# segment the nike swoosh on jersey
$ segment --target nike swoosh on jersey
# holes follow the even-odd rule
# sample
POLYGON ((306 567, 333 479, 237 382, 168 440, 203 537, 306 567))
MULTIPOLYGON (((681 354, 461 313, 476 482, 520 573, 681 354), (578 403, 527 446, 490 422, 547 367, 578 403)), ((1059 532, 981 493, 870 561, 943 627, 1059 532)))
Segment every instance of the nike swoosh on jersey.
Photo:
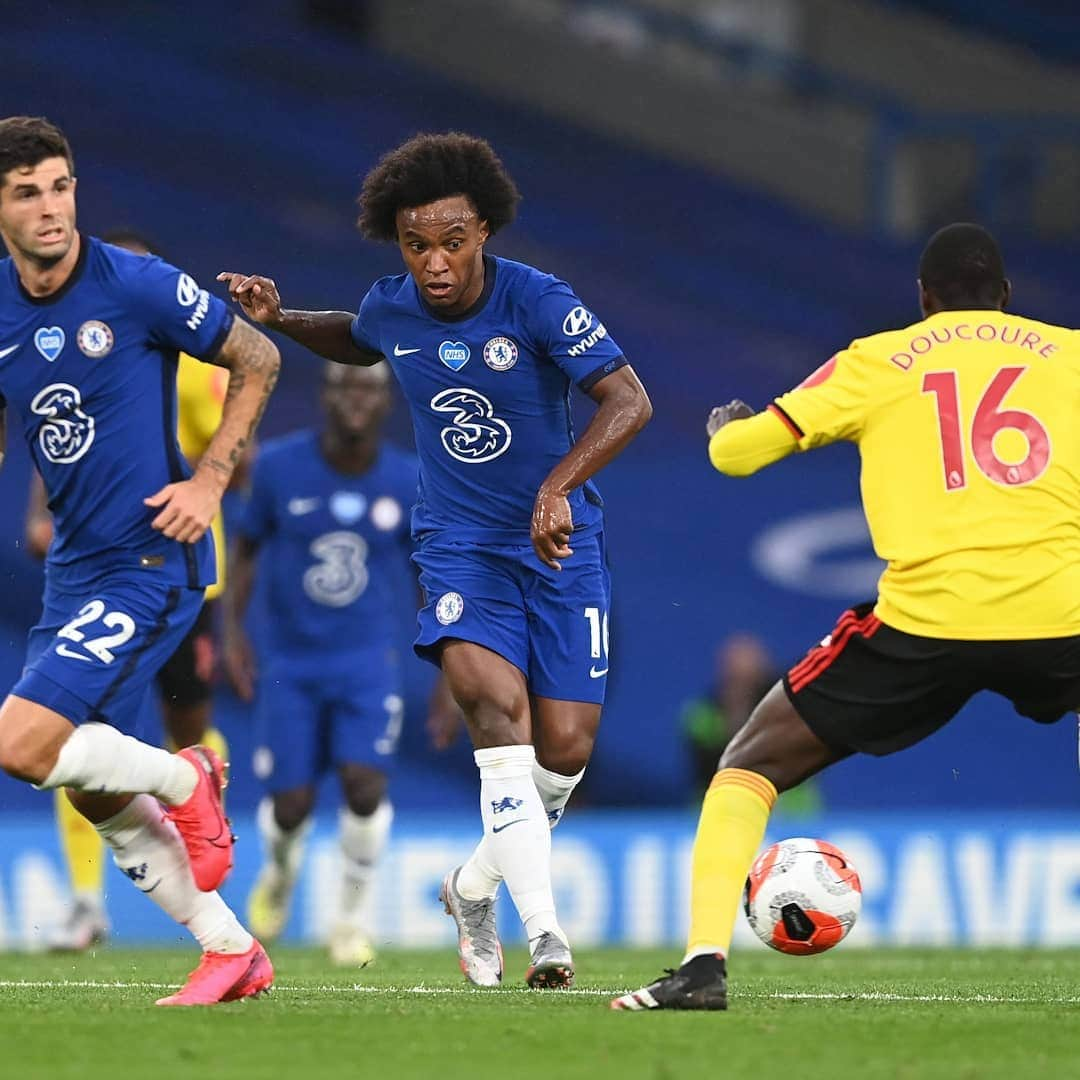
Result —
POLYGON ((21 347, 21 343, 15 345, 11 346, 0 351, 0 359, 2 359, 9 355, 21 347))
POLYGON ((314 497, 304 498, 299 497, 290 499, 287 505, 287 509, 290 514, 296 516, 301 516, 311 512, 318 508, 322 500, 318 497, 314 497))
POLYGON ((591 678, 596 679, 605 676, 608 672, 608 668, 598 670, 595 666, 592 666, 589 673, 591 678))
POLYGON ((401 357, 422 351, 420 347, 403 349, 399 345, 395 343, 393 353, 395 357, 401 357))
POLYGON ((56 653, 65 657, 72 658, 91 663, 93 662, 92 658, 81 653, 70 650, 62 641, 56 648, 56 653))
POLYGON ((497 833, 515 824, 522 822, 527 819, 521 818, 523 819, 516 819, 510 822, 497 826, 493 826, 492 832, 497 833))

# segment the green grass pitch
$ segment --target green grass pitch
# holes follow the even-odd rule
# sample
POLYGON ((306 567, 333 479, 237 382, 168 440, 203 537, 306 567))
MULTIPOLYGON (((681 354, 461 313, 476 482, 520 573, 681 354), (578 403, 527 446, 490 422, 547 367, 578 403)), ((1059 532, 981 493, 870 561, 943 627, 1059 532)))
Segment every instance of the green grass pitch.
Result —
POLYGON ((574 992, 529 993, 518 982, 526 963, 524 952, 507 953, 507 986, 493 991, 471 990, 459 978, 453 953, 402 951, 382 954, 376 967, 352 973, 332 968, 318 950, 274 949, 278 980, 273 994, 261 1000, 207 1009, 156 1009, 152 1003, 183 979, 195 952, 104 950, 83 957, 0 954, 0 1036, 5 1076, 59 1080, 134 1076, 225 1080, 278 1077, 299 1080, 335 1077, 422 1078, 461 1080, 736 1078, 896 1078, 906 1080, 1077 1075, 1076 1023, 1080 1007, 1080 953, 1073 951, 864 951, 842 948, 827 956, 796 959, 750 951, 736 954, 728 1014, 612 1013, 606 1007, 613 992, 639 987, 675 960, 675 951, 583 950, 576 956, 580 981, 574 992))

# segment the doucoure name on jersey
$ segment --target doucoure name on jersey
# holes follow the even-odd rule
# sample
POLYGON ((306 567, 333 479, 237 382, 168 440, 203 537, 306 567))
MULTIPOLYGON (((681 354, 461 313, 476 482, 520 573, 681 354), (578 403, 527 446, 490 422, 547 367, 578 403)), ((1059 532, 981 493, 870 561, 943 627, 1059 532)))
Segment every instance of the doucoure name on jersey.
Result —
POLYGON ((915 336, 909 344, 907 352, 899 352, 890 356, 890 362, 907 371, 914 365, 916 357, 931 352, 935 347, 955 341, 967 341, 996 342, 1030 350, 1047 359, 1060 348, 1052 341, 1044 341, 1040 334, 1030 330, 1025 334, 1020 326, 998 325, 988 322, 978 324, 973 328, 971 323, 965 322, 951 325, 931 327, 928 333, 915 336))

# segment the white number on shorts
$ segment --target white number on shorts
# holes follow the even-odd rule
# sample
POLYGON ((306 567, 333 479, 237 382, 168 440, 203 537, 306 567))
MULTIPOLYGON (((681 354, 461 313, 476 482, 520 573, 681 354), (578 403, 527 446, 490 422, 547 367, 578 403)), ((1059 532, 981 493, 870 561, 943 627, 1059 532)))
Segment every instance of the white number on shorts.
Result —
POLYGON ((394 754, 402 730, 404 715, 404 702, 399 694, 387 694, 383 700, 383 707, 387 715, 387 725, 383 733, 376 739, 375 746, 376 752, 380 754, 394 754))
MULTIPOLYGON (((106 612, 106 606, 102 601, 94 599, 83 606, 76 617, 70 621, 57 632, 57 636, 81 644, 85 650, 104 663, 109 664, 115 660, 114 648, 124 644, 132 638, 136 630, 136 624, 130 616, 118 611, 106 612), (80 628, 100 620, 105 628, 117 632, 88 638, 80 628)), ((60 654, 69 657, 83 659, 87 658, 61 644, 57 649, 60 654)))
POLYGON ((606 611, 602 613, 598 607, 591 606, 584 609, 584 616, 589 623, 590 633, 590 652, 593 659, 607 658, 609 650, 609 628, 608 615, 606 611))

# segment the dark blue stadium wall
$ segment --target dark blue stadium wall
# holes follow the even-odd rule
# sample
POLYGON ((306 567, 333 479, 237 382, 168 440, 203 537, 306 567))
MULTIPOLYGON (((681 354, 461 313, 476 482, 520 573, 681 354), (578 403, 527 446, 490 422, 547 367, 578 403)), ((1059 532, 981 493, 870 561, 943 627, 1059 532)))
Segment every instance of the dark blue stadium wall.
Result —
MULTIPOLYGON (((65 127, 75 145, 82 227, 92 232, 127 223, 152 232, 168 255, 208 284, 219 269, 255 270, 276 276, 288 305, 354 309, 373 277, 399 269, 396 251, 363 244, 351 225, 358 180, 380 152, 419 129, 459 127, 492 139, 526 195, 519 221, 492 245, 496 252, 536 264, 568 278, 606 323, 647 384, 657 410, 652 426, 599 481, 608 503, 610 557, 616 584, 610 706, 584 797, 595 804, 689 803, 688 768, 678 726, 679 704, 708 683, 715 643, 734 629, 758 632, 786 664, 825 634, 844 605, 865 595, 867 545, 840 537, 800 570, 797 553, 818 535, 808 523, 786 547, 789 585, 765 577, 750 553, 766 531, 800 516, 858 506, 857 462, 845 447, 783 464, 764 476, 737 482, 718 477, 705 459, 703 425, 709 406, 737 395, 759 405, 797 380, 855 335, 915 319, 914 251, 831 231, 712 177, 632 152, 588 132, 505 107, 351 44, 303 32, 285 3, 235 6, 184 4, 181 18, 160 12, 120 19, 121 5, 97 4, 93 16, 56 4, 47 28, 18 13, 0 43, 4 113, 46 113, 65 127)), ((1071 805, 1075 781, 1075 731, 1023 724, 998 703, 979 700, 953 727, 898 760, 847 762, 824 780, 826 802, 833 808, 926 805, 1071 805)), ((41 577, 20 546, 29 460, 16 429, 0 482, 0 685, 9 686, 19 670, 23 633, 37 613, 41 577)), ((431 673, 418 663, 410 668, 410 723, 395 796, 403 805, 470 805, 475 798, 474 770, 464 746, 444 759, 427 750, 421 725, 431 673)), ((1009 246, 1018 305, 1037 316, 1067 322, 1078 278, 1068 254, 1036 249, 1018 240, 1009 246)), ((263 428, 275 434, 313 420, 317 360, 285 346, 285 372, 263 428)), ((250 719, 223 693, 219 713, 234 745, 234 800, 246 806, 256 795, 249 767, 250 719)), ((35 795, 0 779, 0 807, 30 806, 35 795)), ((409 440, 408 422, 399 406, 392 425, 396 438, 409 440)))

